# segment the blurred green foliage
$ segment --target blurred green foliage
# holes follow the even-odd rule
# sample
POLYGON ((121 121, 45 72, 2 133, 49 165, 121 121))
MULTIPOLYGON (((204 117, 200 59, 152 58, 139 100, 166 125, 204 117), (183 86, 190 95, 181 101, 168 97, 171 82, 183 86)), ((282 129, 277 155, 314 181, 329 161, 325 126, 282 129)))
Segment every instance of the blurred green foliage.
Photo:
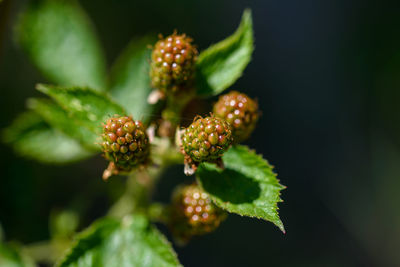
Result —
MULTIPOLYGON (((303 1, 198 1, 87 1, 81 2, 93 19, 106 51, 107 59, 112 60, 133 36, 154 32, 169 33, 176 28, 193 36, 202 50, 232 30, 243 8, 250 6, 254 12, 257 49, 245 76, 238 81, 236 88, 258 96, 259 104, 264 109, 259 126, 250 144, 279 165, 279 173, 291 190, 284 190, 285 204, 280 211, 287 232, 285 236, 259 221, 232 215, 218 232, 201 238, 184 248, 177 248, 181 262, 188 266, 259 266, 264 264, 267 250, 269 263, 274 266, 399 266, 400 260, 397 250, 400 245, 399 220, 399 168, 398 93, 399 49, 400 45, 398 1, 349 0, 303 1), (237 243, 254 244, 244 251, 237 243), (210 252, 199 257, 199 250, 210 252)), ((17 239, 28 243, 49 238, 47 219, 52 208, 72 208, 82 214, 81 229, 100 216, 123 193, 124 181, 116 178, 105 185, 99 178, 104 163, 99 156, 64 168, 42 165, 19 157, 7 146, 1 145, 0 219, 6 231, 6 240, 17 239)), ((33 90, 35 83, 52 81, 31 67, 11 40, 11 30, 26 1, 6 1, 0 3, 0 87, 2 94, 0 105, 2 113, 1 128, 7 127, 24 107, 24 99, 39 94, 33 90)), ((183 179, 180 168, 169 169, 156 192, 158 201, 167 201, 172 187, 183 179)))
POLYGON ((105 60, 102 49, 94 32, 92 25, 87 16, 76 1, 58 0, 56 1, 48 0, 42 1, 31 1, 17 24, 16 39, 38 68, 50 81, 60 85, 89 86, 100 91, 105 89, 105 81, 106 75, 105 60))
MULTIPOLYGON (((132 113, 137 117, 145 119, 146 123, 156 120, 157 106, 147 101, 152 90, 149 79, 149 43, 154 42, 152 37, 135 38, 119 57, 112 69, 108 86, 104 85, 105 76, 103 56, 87 17, 77 2, 40 0, 31 2, 21 17, 16 28, 17 40, 36 66, 48 79, 61 85, 37 84, 36 89, 51 98, 30 98, 27 104, 31 111, 23 113, 4 133, 5 142, 12 145, 21 155, 46 163, 67 163, 85 158, 99 151, 99 141, 102 131, 102 123, 115 114, 128 115, 132 113), (98 92, 110 88, 109 92, 98 92)), ((147 212, 149 194, 164 168, 174 164, 182 164, 183 158, 171 138, 159 136, 153 141, 152 162, 145 172, 139 170, 129 177, 137 183, 127 183, 126 191, 111 209, 111 215, 120 219, 102 219, 80 234, 76 242, 71 243, 71 237, 78 228, 80 214, 75 211, 60 211, 51 215, 49 228, 52 240, 30 245, 25 248, 32 258, 41 263, 50 263, 64 255, 57 266, 180 266, 177 256, 163 236, 149 222, 145 215, 138 215, 138 211, 147 212), (116 209, 128 212, 113 215, 116 209)), ((225 182, 226 191, 222 191, 217 179, 203 180, 211 173, 205 166, 200 177, 206 191, 211 190, 216 205, 232 213, 259 218, 272 222, 284 231, 283 225, 278 215, 277 203, 281 201, 280 192, 284 187, 279 184, 271 166, 259 156, 245 148, 237 146, 226 156, 228 168, 215 171, 225 182), (258 188, 255 196, 248 186, 249 182, 258 188), (255 197, 251 200, 235 198, 240 195, 255 197), (226 177, 230 177, 233 181, 227 182, 226 177), (217 192, 224 192, 222 198, 217 192)), ((250 61, 253 50, 253 24, 250 10, 246 10, 243 14, 241 23, 235 33, 226 39, 210 47, 200 54, 197 69, 198 77, 196 85, 198 96, 212 96, 220 93, 231 85, 239 78, 250 61)), ((179 98, 172 103, 183 106, 195 96, 189 94, 179 103, 179 98)), ((172 104, 168 99, 165 106, 179 112, 178 117, 182 110, 167 106, 172 104)))

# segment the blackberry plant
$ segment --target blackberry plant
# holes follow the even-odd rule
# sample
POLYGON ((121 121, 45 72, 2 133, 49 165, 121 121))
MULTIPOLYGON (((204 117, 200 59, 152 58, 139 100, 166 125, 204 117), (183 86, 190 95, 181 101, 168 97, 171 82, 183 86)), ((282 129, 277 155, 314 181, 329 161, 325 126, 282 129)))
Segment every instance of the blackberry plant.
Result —
POLYGON ((239 143, 247 139, 255 128, 260 114, 257 103, 245 94, 234 91, 222 96, 206 114, 194 114, 191 125, 181 119, 191 116, 183 110, 200 98, 215 97, 233 85, 250 61, 253 50, 253 36, 251 10, 244 11, 239 27, 232 35, 199 53, 194 40, 176 32, 169 36, 158 40, 152 35, 134 38, 107 74, 101 46, 88 18, 76 1, 40 0, 31 2, 20 16, 15 32, 17 43, 51 84, 38 84, 35 88, 48 97, 28 99, 28 110, 19 116, 3 133, 3 140, 22 156, 49 164, 65 164, 79 161, 102 153, 104 165, 95 167, 104 169, 103 179, 123 179, 126 190, 110 208, 105 217, 99 219, 82 232, 76 235, 82 213, 78 210, 65 210, 51 215, 51 241, 19 246, 0 243, 0 261, 20 266, 33 266, 34 262, 42 264, 55 264, 59 267, 85 266, 181 266, 172 246, 152 222, 164 222, 177 243, 197 242, 194 238, 215 231, 229 214, 253 217, 272 222, 284 233, 284 227, 279 217, 277 204, 281 201, 280 192, 284 187, 280 185, 272 166, 253 150, 239 143), (166 169, 173 165, 184 165, 180 183, 168 203, 153 202, 153 192, 166 169))

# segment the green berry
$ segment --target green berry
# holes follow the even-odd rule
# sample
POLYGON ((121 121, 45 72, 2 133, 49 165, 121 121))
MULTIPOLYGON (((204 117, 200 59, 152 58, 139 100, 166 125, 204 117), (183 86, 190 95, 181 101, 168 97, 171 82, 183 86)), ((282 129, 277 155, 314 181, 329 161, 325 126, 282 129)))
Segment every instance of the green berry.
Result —
POLYGON ((214 162, 220 158, 229 147, 233 140, 230 125, 223 119, 212 116, 211 117, 201 118, 197 118, 189 127, 185 129, 181 137, 184 154, 189 157, 193 161, 198 163, 203 162, 214 162))
POLYGON ((236 144, 248 138, 253 131, 255 127, 259 117, 258 103, 254 100, 247 96, 246 94, 240 93, 236 91, 233 91, 227 94, 222 95, 214 106, 213 111, 216 117, 222 118, 229 122, 232 127, 232 131, 234 138, 236 144))
POLYGON ((143 125, 140 121, 135 121, 130 117, 126 116, 120 117, 117 115, 108 119, 103 127, 103 132, 102 137, 103 141, 101 144, 104 155, 106 159, 114 163, 118 170, 129 171, 133 168, 147 163, 149 157, 150 149, 149 139, 148 138, 143 125))
POLYGON ((169 224, 171 230, 176 237, 186 241, 192 237, 192 236, 201 235, 214 231, 226 217, 226 213, 215 205, 212 202, 208 194, 201 189, 197 184, 191 184, 193 185, 180 186, 175 189, 172 199, 170 223, 169 224))
POLYGON ((191 44, 192 40, 184 34, 179 36, 175 33, 166 38, 158 41, 154 47, 151 58, 151 68, 150 72, 151 82, 153 87, 160 90, 165 93, 178 93, 186 90, 191 89, 194 78, 195 70, 195 63, 198 53, 197 49, 191 44))

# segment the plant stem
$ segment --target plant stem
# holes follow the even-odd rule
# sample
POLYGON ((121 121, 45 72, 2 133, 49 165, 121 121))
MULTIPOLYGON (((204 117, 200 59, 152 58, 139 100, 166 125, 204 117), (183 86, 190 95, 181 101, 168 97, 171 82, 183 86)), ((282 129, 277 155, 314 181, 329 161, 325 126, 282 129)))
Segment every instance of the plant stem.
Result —
POLYGON ((61 256, 70 245, 71 241, 66 239, 61 239, 63 240, 58 240, 44 241, 30 244, 23 247, 23 252, 25 253, 36 262, 45 263, 54 263, 57 259, 61 257, 61 256))
POLYGON ((150 175, 150 170, 136 172, 130 175, 128 178, 126 186, 126 191, 121 197, 110 209, 108 215, 117 218, 121 218, 128 214, 139 211, 142 211, 146 209, 148 205, 149 199, 155 180, 158 176, 162 174, 164 168, 159 168, 156 170, 152 170, 150 175))
POLYGON ((161 203, 152 203, 149 207, 147 211, 147 215, 152 222, 157 222, 164 223, 164 224, 168 223, 169 210, 169 206, 167 206, 161 203))
POLYGON ((154 165, 148 167, 144 170, 140 170, 136 171, 130 175, 128 177, 125 193, 121 197, 110 209, 108 215, 117 218, 121 218, 128 214, 136 212, 142 212, 147 213, 147 209, 149 208, 151 196, 160 177, 168 166, 178 163, 183 161, 182 156, 168 138, 154 140, 157 144, 152 152, 153 156, 154 165))
POLYGON ((160 126, 160 130, 159 131, 161 136, 168 137, 172 139, 175 135, 175 131, 179 124, 181 119, 181 114, 186 105, 195 97, 190 91, 184 94, 180 94, 179 96, 167 96, 166 101, 166 108, 163 110, 162 115, 163 120, 160 126))
MULTIPOLYGON (((171 165, 178 164, 183 162, 183 157, 170 138, 155 138, 152 151, 154 164, 143 170, 138 170, 129 175, 127 181, 125 193, 120 198, 110 209, 108 213, 109 216, 121 219, 127 215, 136 212, 142 212, 146 214, 154 221, 165 221, 164 206, 158 203, 150 204, 150 200, 155 186, 167 167, 171 165)), ((59 258, 64 251, 70 244, 70 240, 57 240, 40 242, 31 244, 23 247, 27 254, 37 262, 46 263, 52 263, 59 258)))

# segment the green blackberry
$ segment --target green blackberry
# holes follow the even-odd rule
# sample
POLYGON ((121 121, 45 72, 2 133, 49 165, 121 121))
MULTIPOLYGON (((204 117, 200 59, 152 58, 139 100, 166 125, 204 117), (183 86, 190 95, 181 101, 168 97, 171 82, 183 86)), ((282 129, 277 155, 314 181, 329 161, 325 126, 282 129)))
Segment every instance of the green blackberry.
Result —
POLYGON ((135 167, 146 164, 149 158, 150 148, 149 140, 142 122, 133 120, 132 117, 125 116, 121 117, 116 115, 113 117, 108 119, 103 127, 103 132, 102 137, 103 141, 101 144, 104 155, 105 158, 114 164, 115 168, 119 171, 129 171, 135 167))
POLYGON ((230 125, 223 119, 212 116, 204 118, 200 117, 195 118, 195 120, 189 127, 185 129, 181 137, 182 145, 182 151, 185 155, 185 163, 192 165, 196 165, 202 162, 215 162, 220 159, 223 154, 230 146, 233 140, 230 125))
POLYGON ((213 110, 215 116, 224 119, 229 122, 232 127, 232 133, 234 137, 234 142, 238 143, 248 138, 253 131, 255 127, 259 117, 258 103, 245 94, 234 91, 230 92, 230 93, 220 96, 219 100, 215 104, 213 110))
POLYGON ((191 89, 194 78, 195 70, 195 63, 198 53, 197 49, 191 44, 192 40, 184 34, 178 35, 175 33, 165 38, 160 40, 156 43, 151 56, 151 67, 150 74, 152 86, 157 89, 158 89, 164 93, 177 93, 191 89))
POLYGON ((174 236, 182 241, 187 241, 194 236, 206 234, 215 230, 226 217, 226 212, 215 205, 211 200, 208 194, 201 189, 197 184, 191 184, 193 185, 180 186, 175 189, 172 199, 171 212, 169 227, 174 236))

